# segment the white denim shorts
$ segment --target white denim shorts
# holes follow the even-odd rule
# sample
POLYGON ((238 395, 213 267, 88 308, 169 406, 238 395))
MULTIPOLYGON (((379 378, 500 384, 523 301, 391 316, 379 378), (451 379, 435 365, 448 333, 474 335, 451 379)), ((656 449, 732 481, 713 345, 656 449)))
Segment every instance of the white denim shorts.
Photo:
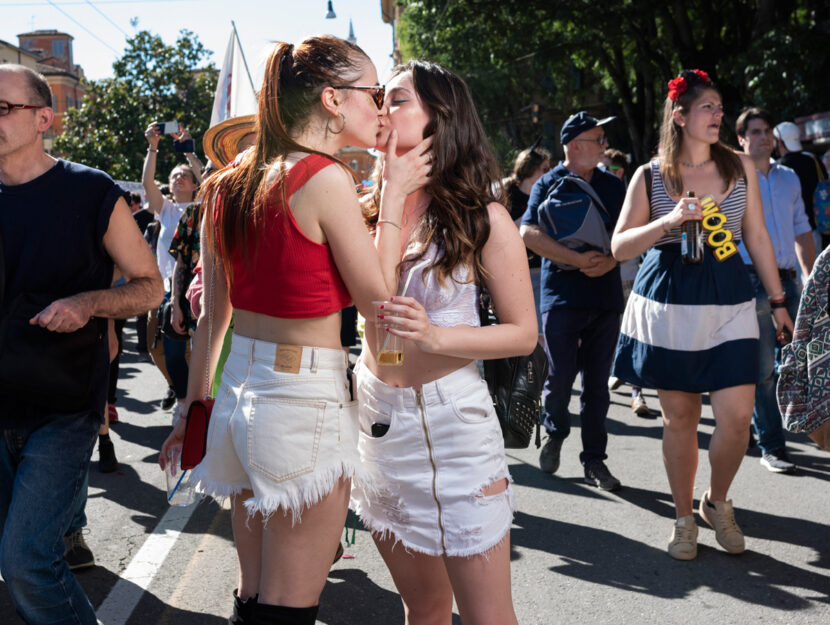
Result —
POLYGON ((515 503, 505 456, 502 435, 487 387, 474 362, 424 386, 418 394, 413 388, 400 388, 386 385, 361 364, 356 368, 360 419, 359 451, 373 489, 360 482, 353 487, 351 505, 365 526, 376 535, 392 537, 407 549, 433 556, 470 556, 486 552, 499 544, 511 527, 515 503), (509 485, 504 492, 483 497, 482 489, 506 477, 509 485), (371 423, 389 423, 389 430, 381 437, 371 437, 371 423))
POLYGON ((303 346, 298 374, 274 371, 277 344, 234 335, 209 425, 206 457, 193 471, 190 480, 199 492, 218 498, 224 498, 246 489, 253 490, 253 497, 244 502, 249 514, 262 513, 266 518, 280 508, 285 515, 290 511, 297 522, 303 508, 317 503, 332 490, 340 478, 360 477, 361 467, 357 450, 358 428, 357 401, 351 401, 346 373, 346 355, 342 350, 303 346))

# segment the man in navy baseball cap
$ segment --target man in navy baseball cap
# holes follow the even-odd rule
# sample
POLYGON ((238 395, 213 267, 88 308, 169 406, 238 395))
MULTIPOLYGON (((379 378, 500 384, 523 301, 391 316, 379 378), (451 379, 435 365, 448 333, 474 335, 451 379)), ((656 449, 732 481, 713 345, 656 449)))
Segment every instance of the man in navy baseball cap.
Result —
POLYGON ((584 111, 580 111, 568 119, 563 125, 560 134, 560 138, 562 145, 568 144, 579 135, 598 126, 601 126, 617 118, 612 116, 598 120, 584 111))
POLYGON ((549 364, 548 378, 544 386, 542 422, 549 437, 540 453, 539 466, 544 473, 556 473, 559 469, 562 444, 572 428, 568 405, 576 375, 580 373, 582 388, 580 412, 582 449, 580 456, 586 482, 607 491, 617 491, 622 485, 605 464, 608 438, 606 422, 610 401, 607 383, 615 350, 624 303, 619 268, 615 259, 607 251, 598 249, 576 250, 565 246, 540 227, 539 213, 547 210, 547 198, 561 190, 571 190, 571 197, 583 196, 576 202, 583 206, 595 201, 580 185, 563 179, 578 177, 590 185, 608 217, 606 228, 609 234, 613 231, 625 197, 625 184, 614 175, 596 168, 607 142, 602 126, 615 118, 596 119, 582 110, 568 119, 560 130, 565 159, 534 183, 522 222, 520 232, 527 247, 543 258, 540 279, 540 308, 549 364))

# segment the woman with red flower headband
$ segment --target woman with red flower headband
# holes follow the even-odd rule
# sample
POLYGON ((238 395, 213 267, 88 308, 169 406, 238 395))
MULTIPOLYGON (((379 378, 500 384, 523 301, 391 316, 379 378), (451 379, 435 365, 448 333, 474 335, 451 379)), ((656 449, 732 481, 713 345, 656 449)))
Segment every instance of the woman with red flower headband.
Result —
MULTIPOLYGON (((657 389, 664 419, 663 455, 677 517, 668 551, 675 559, 690 560, 697 556, 697 529, 693 514, 693 498, 698 456, 697 428, 701 414, 701 394, 708 391, 716 425, 709 448, 711 479, 698 507, 702 518, 715 529, 717 542, 731 554, 745 551, 744 539, 726 494, 745 454, 754 401, 754 387, 758 374, 758 330, 753 291, 745 265, 732 249, 743 239, 767 293, 783 295, 770 240, 764 222, 756 173, 752 161, 718 141, 723 112, 721 97, 705 71, 685 70, 669 82, 661 131, 661 155, 635 172, 611 243, 614 256, 621 262, 647 252, 635 282, 623 318, 613 375, 630 383, 657 389), (703 220, 704 255, 702 264, 683 264, 680 252, 681 224, 690 220, 703 220), (691 190, 695 197, 684 197, 691 190)), ((772 306, 777 326, 792 330, 792 322, 785 308, 772 306)))

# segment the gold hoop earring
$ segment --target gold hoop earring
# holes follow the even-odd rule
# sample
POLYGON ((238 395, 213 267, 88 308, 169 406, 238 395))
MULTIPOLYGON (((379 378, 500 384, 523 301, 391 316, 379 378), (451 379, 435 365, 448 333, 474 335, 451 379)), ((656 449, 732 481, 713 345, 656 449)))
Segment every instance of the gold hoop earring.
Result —
POLYGON ((326 126, 326 130, 332 134, 340 134, 344 130, 346 123, 346 119, 344 113, 339 113, 342 123, 340 130, 335 131, 330 128, 331 117, 327 122, 326 126))

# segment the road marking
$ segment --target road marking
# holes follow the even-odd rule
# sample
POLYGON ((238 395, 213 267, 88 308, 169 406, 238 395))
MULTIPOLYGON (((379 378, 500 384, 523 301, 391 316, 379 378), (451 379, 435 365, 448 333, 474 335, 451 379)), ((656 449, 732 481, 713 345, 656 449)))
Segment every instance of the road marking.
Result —
POLYGON ((154 578, 197 506, 193 505, 185 507, 170 507, 149 537, 135 555, 97 611, 97 618, 105 625, 124 625, 154 578))
MULTIPOLYGON (((206 570, 211 567, 215 567, 216 549, 207 548, 215 541, 225 542, 220 533, 219 528, 223 521, 223 510, 230 511, 229 500, 226 499, 218 506, 210 523, 185 566, 174 591, 165 602, 164 609, 156 625, 166 625, 177 622, 180 618, 179 609, 191 607, 183 605, 187 602, 187 595, 192 593, 192 589, 200 584, 200 580, 204 579, 206 570)), ((232 586, 226 590, 229 596, 231 589, 236 583, 228 582, 232 586)))

